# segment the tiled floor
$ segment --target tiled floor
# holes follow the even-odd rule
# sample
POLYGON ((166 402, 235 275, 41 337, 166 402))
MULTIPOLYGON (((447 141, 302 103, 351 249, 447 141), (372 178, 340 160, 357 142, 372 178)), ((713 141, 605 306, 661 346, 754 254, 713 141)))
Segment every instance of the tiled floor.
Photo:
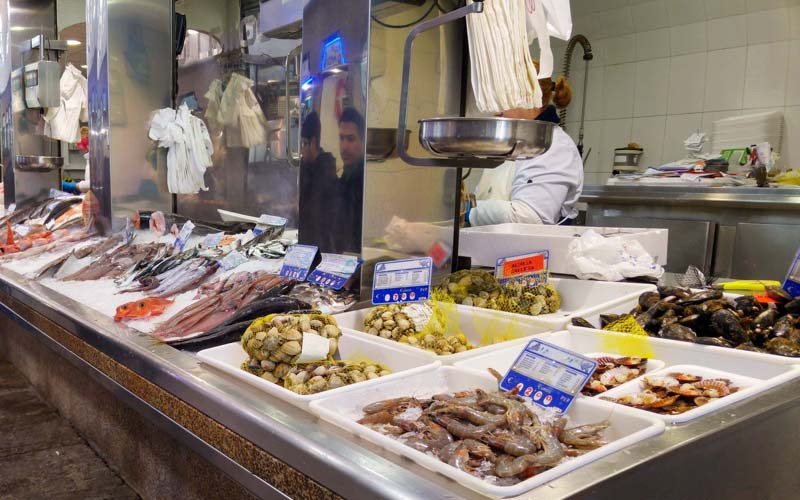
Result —
POLYGON ((24 377, 10 363, 0 362, 0 500, 47 499, 135 499, 140 498, 103 461, 62 417, 42 401, 24 377))

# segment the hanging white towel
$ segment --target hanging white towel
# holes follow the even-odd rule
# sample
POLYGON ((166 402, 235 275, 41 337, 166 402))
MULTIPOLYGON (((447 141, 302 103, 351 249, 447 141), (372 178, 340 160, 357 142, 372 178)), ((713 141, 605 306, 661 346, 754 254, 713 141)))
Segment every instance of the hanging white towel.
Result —
POLYGON ((517 0, 494 0, 484 2, 484 13, 467 16, 467 25, 469 48, 471 60, 471 79, 477 107, 482 112, 499 112, 515 108, 534 108, 541 107, 542 93, 538 83, 538 76, 530 55, 527 30, 527 19, 524 2, 517 0))
POLYGON ((80 71, 68 62, 60 79, 60 106, 48 109, 44 117, 45 122, 44 133, 53 139, 73 143, 81 141, 80 130, 80 121, 88 121, 88 107, 87 81, 80 71))
POLYGON ((252 90, 254 81, 234 72, 231 76, 220 101, 219 114, 221 121, 226 127, 226 138, 228 146, 236 146, 249 148, 268 143, 268 130, 266 118, 252 90))
POLYGON ((204 176, 206 168, 212 165, 211 156, 213 152, 213 147, 206 127, 202 120, 192 115, 187 105, 183 103, 177 111, 170 108, 165 108, 157 111, 151 121, 149 133, 150 138, 159 142, 160 147, 168 148, 167 157, 167 178, 169 191, 174 194, 194 194, 202 190, 208 190, 204 181, 204 176))

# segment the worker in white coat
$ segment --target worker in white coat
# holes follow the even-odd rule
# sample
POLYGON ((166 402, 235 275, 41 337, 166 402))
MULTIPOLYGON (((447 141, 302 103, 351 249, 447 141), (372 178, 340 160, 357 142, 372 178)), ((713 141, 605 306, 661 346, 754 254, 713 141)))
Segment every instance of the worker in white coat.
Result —
POLYGON ((508 110, 498 115, 508 118, 549 121, 555 124, 551 147, 546 153, 534 158, 506 162, 494 169, 484 170, 475 192, 476 204, 467 208, 466 220, 473 226, 507 223, 558 224, 574 219, 578 213, 576 206, 583 187, 583 162, 575 144, 568 134, 560 127, 556 107, 562 108, 567 106, 571 100, 571 88, 565 77, 560 77, 555 83, 549 78, 539 80, 543 95, 541 108, 508 110))

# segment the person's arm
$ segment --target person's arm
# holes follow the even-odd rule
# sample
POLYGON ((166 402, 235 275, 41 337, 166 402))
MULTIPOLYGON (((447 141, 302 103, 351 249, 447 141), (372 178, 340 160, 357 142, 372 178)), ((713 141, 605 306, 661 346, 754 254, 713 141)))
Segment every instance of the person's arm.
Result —
POLYGON ((469 211, 469 221, 472 226, 477 226, 508 223, 517 223, 540 224, 543 222, 538 214, 529 206, 525 203, 518 200, 504 201, 506 200, 481 200, 469 211))

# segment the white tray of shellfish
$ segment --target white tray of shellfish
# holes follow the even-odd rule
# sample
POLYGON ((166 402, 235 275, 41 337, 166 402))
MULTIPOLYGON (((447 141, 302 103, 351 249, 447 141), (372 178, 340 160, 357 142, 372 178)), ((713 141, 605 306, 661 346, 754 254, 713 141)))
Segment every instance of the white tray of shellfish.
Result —
MULTIPOLYGON (((498 440, 502 437, 513 437, 513 433, 506 432, 484 435, 479 439, 461 441, 463 432, 474 432, 474 427, 459 428, 447 426, 448 445, 438 441, 443 428, 419 429, 416 437, 410 432, 395 438, 383 433, 385 428, 375 424, 363 425, 358 421, 385 412, 395 417, 406 419, 406 425, 416 429, 423 410, 414 406, 419 400, 428 401, 424 411, 430 412, 434 404, 439 408, 447 405, 443 395, 479 394, 474 404, 480 406, 482 397, 491 405, 503 397, 497 393, 497 380, 490 375, 454 367, 442 367, 393 380, 382 380, 370 386, 363 385, 345 394, 327 396, 312 402, 309 409, 321 418, 381 447, 408 458, 428 469, 439 473, 482 494, 500 498, 518 496, 592 462, 663 432, 666 424, 653 416, 622 406, 590 398, 577 399, 566 414, 568 422, 559 421, 557 413, 539 415, 538 429, 552 437, 557 436, 558 446, 543 446, 525 457, 506 456, 498 440), (570 444, 580 431, 585 431, 579 438, 593 440, 581 443, 592 450, 569 454, 570 444), (544 454, 557 454, 548 458, 547 465, 530 465, 536 461, 545 462, 544 454), (405 406, 394 412, 392 406, 398 401, 405 406), (445 454, 453 455, 446 464, 439 458, 445 454), (414 397, 414 404, 402 403, 414 397), (538 474, 525 478, 533 470, 538 474), (459 461, 459 449, 463 455, 459 461)), ((515 409, 511 406, 506 406, 506 414, 515 409)), ((525 419, 523 426, 535 424, 525 419)))
MULTIPOLYGON (((628 384, 639 384, 644 377, 681 373, 681 366, 690 365, 724 374, 721 379, 744 382, 742 386, 734 386, 725 397, 715 398, 716 394, 701 389, 707 376, 700 372, 688 375, 704 377, 700 380, 673 376, 679 383, 676 389, 685 384, 697 384, 695 389, 684 387, 684 394, 671 403, 676 406, 674 415, 659 415, 669 422, 684 422, 787 382, 800 376, 800 366, 785 363, 786 358, 755 353, 642 336, 572 327, 567 331, 555 332, 538 336, 540 340, 598 359, 598 369, 582 391, 585 396, 601 397, 614 396, 616 390, 628 384), (683 404, 690 397, 708 397, 712 400, 719 399, 713 406, 688 410, 683 404)), ((504 374, 510 368, 520 353, 521 347, 516 346, 501 349, 455 363, 455 366, 480 372, 492 369, 504 374)), ((637 405, 665 404, 665 401, 651 401, 637 405)))
MULTIPOLYGON (((520 319, 525 318, 533 318, 546 325, 552 330, 561 330, 568 324, 573 317, 583 317, 592 316, 617 307, 621 304, 628 304, 636 300, 644 292, 656 290, 656 286, 651 284, 620 282, 611 282, 556 278, 550 278, 549 283, 553 285, 561 298, 561 304, 558 312, 533 316, 493 310, 487 310, 491 315, 502 316, 520 319)), ((469 306, 458 306, 464 310, 477 309, 469 306)))
MULTIPOLYGON (((368 360, 373 365, 378 364, 381 368, 370 370, 358 377, 364 381, 345 385, 335 384, 331 387, 333 377, 331 373, 324 373, 325 367, 316 366, 311 373, 297 373, 293 380, 301 384, 305 384, 305 394, 298 393, 243 369, 242 364, 248 361, 248 356, 239 342, 235 342, 200 351, 196 354, 202 362, 270 394, 303 408, 315 399, 349 391, 361 386, 368 386, 381 381, 404 377, 437 368, 439 363, 424 354, 388 346, 371 338, 365 338, 342 332, 338 344, 338 359, 351 361, 368 360), (328 384, 325 388, 313 387, 322 379, 328 384), (381 374, 384 369, 390 373, 381 374)), ((294 371, 300 370, 302 366, 297 366, 294 371)))
MULTIPOLYGON (((422 345, 414 346, 367 332, 370 328, 364 324, 371 308, 350 311, 333 316, 340 328, 353 335, 374 340, 390 346, 437 360, 446 365, 509 345, 524 345, 531 336, 552 331, 551 326, 534 317, 517 315, 513 317, 506 315, 498 315, 489 310, 443 304, 440 311, 447 317, 447 335, 462 333, 472 348, 459 352, 440 354, 424 349, 422 345)), ((389 327, 396 326, 394 321, 389 327)))
MULTIPOLYGON (((655 328, 649 326, 650 339, 700 348, 694 351, 707 356, 711 353, 720 352, 751 359, 761 359, 784 364, 800 364, 800 325, 793 315, 774 305, 758 304, 752 296, 724 293, 714 290, 692 290, 692 296, 707 300, 689 300, 683 311, 673 315, 673 321, 668 322, 656 316, 651 323, 656 324, 655 328), (753 331, 761 331, 764 336, 756 346, 750 341, 753 337, 753 331), (706 314, 701 310, 710 304, 712 308, 706 314), (705 319, 704 323, 694 318, 705 319), (726 304, 718 310, 720 304, 726 304)), ((577 315, 569 320, 574 323, 566 327, 571 331, 597 331, 607 323, 620 316, 634 313, 637 321, 644 323, 643 316, 656 306, 659 296, 649 292, 591 314, 577 315), (577 321, 586 326, 577 325, 577 321)), ((664 298, 665 291, 659 299, 669 301, 675 297, 664 298)))

